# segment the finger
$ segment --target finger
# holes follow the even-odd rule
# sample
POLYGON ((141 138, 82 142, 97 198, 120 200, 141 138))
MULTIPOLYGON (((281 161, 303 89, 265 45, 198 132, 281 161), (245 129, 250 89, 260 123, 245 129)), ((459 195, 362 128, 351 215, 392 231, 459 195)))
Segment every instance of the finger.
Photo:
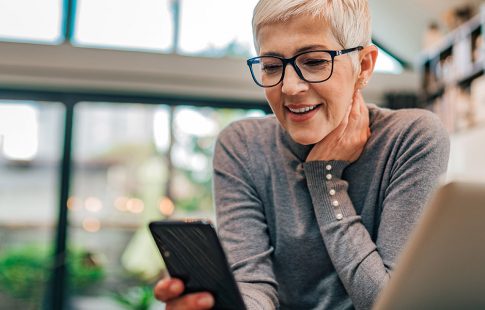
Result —
POLYGON ((353 104, 352 113, 349 120, 349 124, 345 133, 345 136, 355 145, 363 145, 367 140, 369 136, 369 117, 368 110, 362 95, 361 91, 356 91, 354 95, 354 99, 353 104))
POLYGON ((349 122, 351 112, 353 103, 349 105, 344 117, 340 123, 335 130, 331 132, 330 136, 333 138, 335 137, 338 139, 340 139, 344 134, 347 129, 349 122))
POLYGON ((360 98, 359 103, 360 101, 361 125, 361 140, 363 141, 367 141, 367 140, 370 136, 370 126, 369 111, 367 106, 364 100, 363 99, 362 94, 360 94, 360 98))
POLYGON ((359 100, 361 104, 360 106, 361 108, 361 115, 364 117, 362 118, 364 122, 368 127, 369 121, 369 111, 367 106, 362 96, 362 94, 360 94, 360 100, 359 100))
POLYGON ((349 119, 353 109, 354 103, 354 101, 352 101, 352 102, 348 107, 344 117, 341 123, 343 126, 345 128, 349 122, 349 119))
POLYGON ((351 109, 348 121, 349 122, 346 129, 346 135, 352 133, 356 130, 358 130, 362 126, 361 121, 361 112, 360 114, 361 106, 361 98, 360 91, 356 90, 354 94, 353 99, 351 106, 351 109))
POLYGON ((368 109, 364 99, 360 90, 357 95, 357 99, 360 104, 359 103, 360 112, 361 114, 365 112, 368 112, 368 109))
POLYGON ((337 141, 342 137, 344 132, 345 132, 348 122, 351 109, 351 105, 349 105, 345 113, 343 118, 335 129, 330 132, 324 139, 326 141, 337 141))
POLYGON ((357 89, 354 94, 353 99, 351 106, 350 117, 350 121, 356 121, 360 119, 361 111, 361 105, 362 97, 360 92, 361 91, 357 89))
POLYGON ((172 299, 176 298, 181 295, 184 290, 184 285, 182 281, 178 279, 172 278, 165 278, 157 283, 154 289, 154 295, 158 300, 166 302, 172 299))
POLYGON ((363 113, 366 109, 367 111, 367 107, 363 99, 362 93, 359 90, 358 96, 357 94, 358 98, 358 102, 360 103, 359 108, 360 108, 360 112, 363 113))
POLYGON ((369 112, 366 104, 362 95, 361 91, 358 91, 356 95, 356 99, 355 100, 359 110, 359 123, 360 123, 358 127, 367 127, 369 122, 369 112))
POLYGON ((167 304, 166 310, 190 310, 188 309, 195 310, 211 309, 214 305, 214 299, 211 294, 207 293, 194 293, 192 294, 188 294, 180 298, 175 299, 167 304))

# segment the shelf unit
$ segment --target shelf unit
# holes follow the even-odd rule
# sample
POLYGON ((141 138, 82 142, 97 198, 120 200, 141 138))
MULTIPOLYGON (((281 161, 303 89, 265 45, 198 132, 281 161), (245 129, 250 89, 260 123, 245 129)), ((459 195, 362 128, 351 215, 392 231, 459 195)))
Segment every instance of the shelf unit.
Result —
POLYGON ((485 125, 485 5, 482 5, 478 14, 444 37, 438 45, 431 49, 422 52, 419 63, 421 79, 421 97, 426 107, 438 114, 450 133, 485 125))

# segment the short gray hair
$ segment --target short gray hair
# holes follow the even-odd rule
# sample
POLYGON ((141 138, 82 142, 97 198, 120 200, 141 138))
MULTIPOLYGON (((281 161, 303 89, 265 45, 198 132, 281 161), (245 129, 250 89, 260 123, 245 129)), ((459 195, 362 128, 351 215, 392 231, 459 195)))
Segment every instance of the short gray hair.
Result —
MULTIPOLYGON (((330 25, 332 34, 343 48, 350 48, 358 46, 367 46, 371 44, 371 18, 368 6, 368 0, 260 0, 254 9, 252 22, 253 32, 253 37, 256 51, 259 51, 259 42, 257 42, 257 34, 261 27, 266 24, 276 22, 283 22, 294 16, 306 14, 316 17, 322 18, 330 25)), ((356 62, 357 57, 352 57, 356 62)))

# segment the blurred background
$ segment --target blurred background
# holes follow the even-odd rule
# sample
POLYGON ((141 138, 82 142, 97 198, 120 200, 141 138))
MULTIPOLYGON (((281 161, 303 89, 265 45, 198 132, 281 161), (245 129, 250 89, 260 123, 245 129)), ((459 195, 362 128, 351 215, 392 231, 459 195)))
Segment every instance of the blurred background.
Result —
MULTIPOLYGON (((234 120, 271 114, 261 89, 254 85, 244 60, 256 54, 252 46, 251 17, 256 0, 0 0, 0 309, 163 309, 163 305, 153 299, 151 290, 154 282, 164 274, 164 266, 146 226, 150 220, 191 217, 215 219, 211 191, 212 167, 211 160, 215 138, 222 128, 234 120)), ((390 108, 420 108, 432 110, 440 116, 451 135, 452 149, 447 179, 484 180, 485 128, 484 34, 485 12, 481 1, 427 0, 395 1, 369 0, 374 22, 373 40, 380 50, 376 73, 364 93, 366 101, 390 108)))

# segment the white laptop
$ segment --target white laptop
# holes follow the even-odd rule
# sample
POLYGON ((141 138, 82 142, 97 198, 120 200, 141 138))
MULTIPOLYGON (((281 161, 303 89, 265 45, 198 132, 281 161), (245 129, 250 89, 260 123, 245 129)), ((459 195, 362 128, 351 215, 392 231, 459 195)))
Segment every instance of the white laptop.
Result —
POLYGON ((428 310, 439 309, 485 309, 485 184, 476 184, 452 182, 439 189, 424 212, 402 253, 398 259, 390 280, 379 296, 374 306, 373 310, 415 310, 424 309, 428 310))

